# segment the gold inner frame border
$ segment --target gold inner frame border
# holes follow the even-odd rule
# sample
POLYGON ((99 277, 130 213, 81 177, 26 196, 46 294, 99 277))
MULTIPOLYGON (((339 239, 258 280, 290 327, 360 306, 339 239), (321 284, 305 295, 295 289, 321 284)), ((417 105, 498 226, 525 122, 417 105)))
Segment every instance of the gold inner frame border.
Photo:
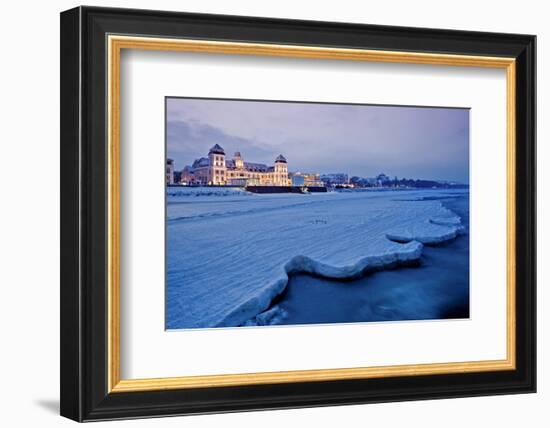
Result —
POLYGON ((373 50, 287 45, 128 36, 108 35, 106 41, 108 49, 107 64, 107 101, 108 223, 107 243, 108 251, 107 282, 108 318, 107 327, 108 353, 107 357, 108 375, 107 384, 109 393, 216 387, 374 378, 515 370, 516 366, 516 279, 515 240, 516 180, 515 176, 516 158, 515 149, 516 145, 515 110, 516 66, 514 58, 373 50), (122 49, 187 52, 340 60, 436 65, 462 67, 502 68, 506 70, 507 128, 507 239, 506 330, 507 358, 503 360, 492 360, 367 367, 342 368, 214 375, 135 379, 121 379, 120 360, 120 55, 122 49))

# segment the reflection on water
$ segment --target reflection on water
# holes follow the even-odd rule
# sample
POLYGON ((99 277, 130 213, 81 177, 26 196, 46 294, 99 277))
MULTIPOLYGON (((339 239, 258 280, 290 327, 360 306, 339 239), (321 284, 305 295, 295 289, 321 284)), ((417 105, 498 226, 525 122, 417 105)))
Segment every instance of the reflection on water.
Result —
POLYGON ((372 273, 354 281, 336 281, 313 277, 306 274, 291 276, 286 291, 277 304, 289 314, 280 324, 296 324, 412 320, 462 318, 469 318, 469 194, 456 197, 440 198, 442 203, 461 217, 466 232, 453 240, 437 246, 425 246, 420 265, 416 267, 405 267, 372 273))

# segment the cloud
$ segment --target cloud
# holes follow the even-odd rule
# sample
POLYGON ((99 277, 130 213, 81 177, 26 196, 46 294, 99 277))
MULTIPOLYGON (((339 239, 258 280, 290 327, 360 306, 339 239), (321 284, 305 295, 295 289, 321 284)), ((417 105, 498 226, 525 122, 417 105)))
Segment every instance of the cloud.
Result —
POLYGON ((171 98, 167 101, 168 154, 176 160, 177 170, 198 157, 205 156, 212 145, 218 142, 230 156, 235 151, 240 151, 246 160, 270 164, 278 153, 283 153, 289 161, 290 170, 306 170, 324 173, 345 172, 353 175, 372 176, 382 171, 393 176, 468 181, 469 155, 469 110, 463 109, 303 103, 171 98))
POLYGON ((263 160, 267 162, 274 160, 277 154, 275 152, 257 145, 254 141, 237 136, 227 134, 222 130, 210 125, 201 123, 195 120, 185 121, 181 120, 167 121, 167 147, 168 157, 173 158, 176 164, 176 169, 183 169, 184 166, 192 163, 194 159, 206 156, 210 148, 216 143, 222 146, 225 150, 227 156, 232 156, 234 152, 239 151, 250 160, 259 162, 263 160))

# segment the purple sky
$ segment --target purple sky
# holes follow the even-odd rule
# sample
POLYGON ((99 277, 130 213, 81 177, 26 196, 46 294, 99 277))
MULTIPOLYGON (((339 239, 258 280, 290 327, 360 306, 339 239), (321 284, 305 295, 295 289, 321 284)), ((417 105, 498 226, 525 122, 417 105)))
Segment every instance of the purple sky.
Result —
POLYGON ((175 169, 179 171, 199 157, 206 156, 210 147, 216 143, 222 146, 229 157, 239 150, 244 160, 271 165, 280 152, 287 158, 290 171, 329 173, 341 172, 364 177, 371 177, 383 172, 393 177, 459 181, 469 183, 469 109, 461 109, 324 104, 167 98, 167 155, 175 161, 175 169))

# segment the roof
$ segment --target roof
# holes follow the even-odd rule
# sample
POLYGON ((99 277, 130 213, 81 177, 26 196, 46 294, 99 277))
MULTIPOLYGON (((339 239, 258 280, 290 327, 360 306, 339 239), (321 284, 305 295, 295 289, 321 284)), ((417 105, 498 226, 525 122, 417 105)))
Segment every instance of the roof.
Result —
MULTIPOLYGON (((267 165, 259 163, 247 162, 243 162, 244 169, 248 171, 259 172, 266 172, 270 169, 267 165)), ((226 168, 231 169, 235 169, 236 165, 234 160, 226 160, 225 162, 226 168)))
POLYGON ((259 163, 245 162, 244 161, 244 165, 247 170, 260 171, 267 171, 268 168, 267 165, 259 163))
POLYGON ((221 154, 225 155, 225 151, 224 150, 220 145, 216 144, 210 149, 209 154, 215 153, 213 154, 221 154))
POLYGON ((287 161, 285 157, 281 154, 279 154, 275 160, 275 162, 282 162, 287 163, 287 161))
POLYGON ((193 162, 192 167, 193 168, 195 168, 206 167, 210 165, 209 159, 204 157, 197 159, 193 162))

